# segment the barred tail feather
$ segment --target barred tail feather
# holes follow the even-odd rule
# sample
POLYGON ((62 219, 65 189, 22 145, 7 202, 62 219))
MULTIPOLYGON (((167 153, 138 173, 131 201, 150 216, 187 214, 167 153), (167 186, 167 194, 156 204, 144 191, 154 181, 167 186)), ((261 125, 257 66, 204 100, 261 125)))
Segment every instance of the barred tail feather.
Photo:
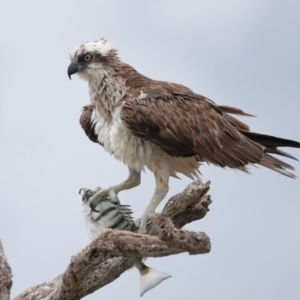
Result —
POLYGON ((163 281, 171 277, 171 275, 165 273, 154 269, 147 266, 144 263, 140 262, 139 263, 135 263, 135 268, 136 266, 139 270, 140 274, 140 296, 142 297, 146 292, 160 284, 163 281))

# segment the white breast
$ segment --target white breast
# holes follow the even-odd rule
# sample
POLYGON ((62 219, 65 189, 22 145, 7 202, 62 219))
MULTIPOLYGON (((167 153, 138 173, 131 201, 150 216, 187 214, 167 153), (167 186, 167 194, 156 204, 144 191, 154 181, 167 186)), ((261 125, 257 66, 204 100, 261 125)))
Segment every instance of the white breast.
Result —
POLYGON ((163 151, 149 142, 135 136, 123 125, 120 115, 121 107, 117 107, 114 112, 112 120, 108 120, 105 118, 95 109, 92 115, 92 121, 95 126, 95 133, 98 137, 98 141, 103 144, 105 150, 115 157, 116 159, 121 161, 128 166, 138 171, 143 170, 145 165, 149 167, 150 163, 154 156, 163 151))

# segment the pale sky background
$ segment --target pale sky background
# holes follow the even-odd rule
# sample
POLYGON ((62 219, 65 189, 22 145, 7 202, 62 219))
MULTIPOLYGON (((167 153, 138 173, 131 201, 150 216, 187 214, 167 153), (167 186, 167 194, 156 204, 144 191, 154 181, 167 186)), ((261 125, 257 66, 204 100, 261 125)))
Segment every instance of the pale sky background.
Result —
MULTIPOLYGON (((243 119, 256 131, 300 141, 299 101, 300 85, 300 1, 255 0, 209 1, 112 1, 64 1, 2 0, 0 26, 1 64, 0 99, 0 175, 1 191, 0 214, 0 235, 14 275, 12 297, 29 287, 50 279, 63 272, 71 259, 83 246, 85 233, 83 219, 79 210, 78 191, 81 187, 93 188, 99 185, 105 187, 122 181, 127 175, 127 168, 112 158, 99 146, 89 141, 79 125, 80 108, 89 102, 87 84, 74 76, 72 82, 68 78, 69 52, 78 44, 106 36, 119 51, 121 58, 147 77, 183 84, 221 104, 236 106, 258 117, 243 119)), ((205 219, 188 225, 189 229, 206 232, 211 237, 212 249, 210 254, 196 256, 180 255, 157 259, 148 259, 147 264, 173 276, 144 295, 143 299, 199 300, 228 299, 233 300, 300 299, 300 179, 292 180, 266 169, 251 167, 252 176, 210 166, 202 166, 203 181, 211 180, 212 209, 205 219)), ((137 269, 125 273, 114 282, 84 299, 139 299, 139 282, 137 269)), ((135 217, 140 217, 153 192, 155 179, 149 170, 142 178, 142 184, 136 189, 119 194, 122 203, 132 205, 135 217)), ((168 197, 182 191, 191 180, 171 180, 168 197)), ((300 149, 288 149, 289 153, 300 158, 300 149)), ((298 170, 294 173, 299 177, 300 163, 288 159, 298 170)))

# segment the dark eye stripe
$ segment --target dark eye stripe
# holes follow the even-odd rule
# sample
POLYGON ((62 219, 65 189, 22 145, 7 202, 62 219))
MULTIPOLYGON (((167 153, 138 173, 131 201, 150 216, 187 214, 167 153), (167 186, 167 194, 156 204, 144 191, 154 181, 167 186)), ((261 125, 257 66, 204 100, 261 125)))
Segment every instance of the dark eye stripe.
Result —
POLYGON ((93 57, 93 55, 91 53, 87 52, 88 53, 84 53, 78 56, 78 60, 77 58, 78 63, 86 63, 91 61, 93 57), (89 55, 91 58, 89 60, 85 60, 85 57, 89 55))

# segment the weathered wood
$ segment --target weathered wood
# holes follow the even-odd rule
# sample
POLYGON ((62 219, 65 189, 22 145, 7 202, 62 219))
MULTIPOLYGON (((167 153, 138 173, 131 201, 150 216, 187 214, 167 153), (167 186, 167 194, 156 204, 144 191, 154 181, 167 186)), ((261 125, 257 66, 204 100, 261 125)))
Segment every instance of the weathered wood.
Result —
POLYGON ((209 195, 206 195, 210 188, 210 181, 203 183, 199 180, 197 180, 188 185, 184 191, 170 198, 167 202, 162 212, 167 214, 168 216, 177 228, 181 228, 187 224, 200 219, 204 218, 209 210, 208 206, 212 203, 212 201, 209 195))
POLYGON ((11 269, 7 261, 2 244, 0 239, 0 299, 3 300, 9 300, 10 298, 10 292, 12 285, 12 274, 11 269))
POLYGON ((125 270, 129 269, 138 258, 143 257, 159 257, 186 252, 190 254, 201 254, 208 253, 211 247, 209 238, 204 232, 196 232, 185 230, 180 230, 180 228, 190 222, 203 218, 209 210, 208 207, 211 202, 210 196, 205 196, 209 189, 209 182, 205 184, 198 180, 192 183, 181 193, 169 199, 161 214, 158 214, 153 217, 147 228, 148 234, 146 235, 125 231, 107 229, 94 241, 77 254, 71 258, 71 261, 64 274, 58 276, 52 280, 43 283, 37 286, 30 288, 13 299, 16 300, 37 300, 41 299, 48 300, 59 300, 80 299, 118 278, 125 270))

